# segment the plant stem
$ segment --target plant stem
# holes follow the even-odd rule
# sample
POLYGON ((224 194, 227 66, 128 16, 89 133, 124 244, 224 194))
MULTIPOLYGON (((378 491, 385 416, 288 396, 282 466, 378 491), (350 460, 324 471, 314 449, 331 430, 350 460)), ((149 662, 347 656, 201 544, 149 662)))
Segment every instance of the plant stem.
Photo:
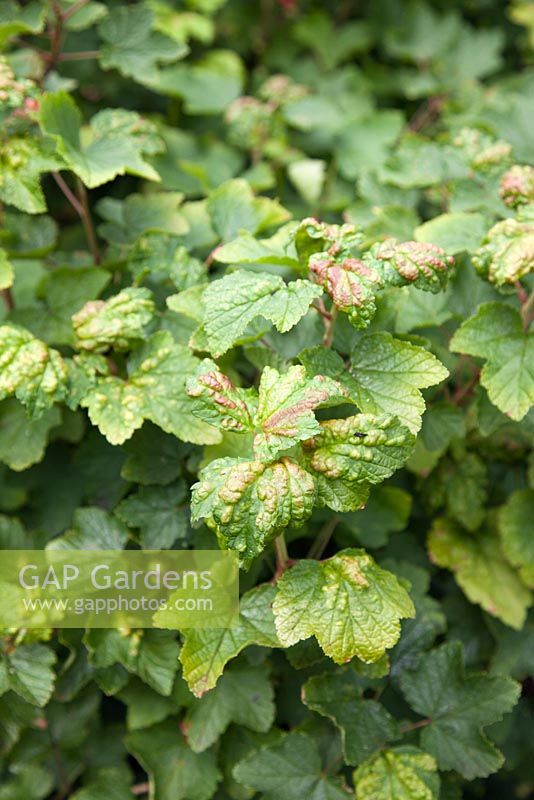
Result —
POLYGON ((66 11, 62 13, 62 17, 63 21, 67 20, 76 13, 84 6, 90 1, 88 0, 78 0, 72 4, 66 11))
POLYGON ((131 787, 131 793, 136 796, 144 795, 149 793, 150 786, 148 782, 141 782, 143 783, 136 784, 131 787))
POLYGON ((337 307, 333 306, 330 315, 330 319, 326 327, 325 334, 323 340, 323 346, 327 349, 331 347, 333 341, 334 335, 335 325, 338 313, 337 307))
POLYGON ((66 198, 79 216, 82 223, 93 259, 96 264, 100 263, 100 255, 93 224, 87 200, 87 194, 82 182, 77 177, 77 185, 78 195, 77 197, 67 184, 59 172, 52 172, 52 176, 66 198))
POLYGON ((307 558, 320 560, 340 520, 338 516, 333 516, 327 520, 311 546, 308 553, 307 558))
POLYGON ((525 330, 528 330, 529 327, 534 318, 534 289, 530 295, 531 296, 527 296, 523 302, 521 310, 521 315, 523 323, 525 330))
POLYGON ((400 732, 403 734, 417 729, 425 727, 432 723, 432 719, 426 718, 409 724, 405 726, 400 728, 400 732))
POLYGON ((96 264, 100 263, 101 259, 96 237, 96 235, 88 202, 87 192, 85 187, 81 180, 76 178, 78 197, 81 203, 83 209, 82 220, 86 235, 93 258, 96 264))
POLYGON ((8 311, 14 310, 14 303, 12 293, 10 289, 6 288, 1 291, 1 295, 4 301, 8 311))
POLYGON ((100 51, 96 50, 86 51, 72 52, 62 53, 58 55, 56 60, 61 62, 82 60, 91 59, 97 59, 100 55, 100 51))
POLYGON ((278 577, 284 572, 287 567, 289 562, 289 558, 284 535, 283 533, 274 540, 274 546, 276 557, 276 569, 275 576, 278 577))

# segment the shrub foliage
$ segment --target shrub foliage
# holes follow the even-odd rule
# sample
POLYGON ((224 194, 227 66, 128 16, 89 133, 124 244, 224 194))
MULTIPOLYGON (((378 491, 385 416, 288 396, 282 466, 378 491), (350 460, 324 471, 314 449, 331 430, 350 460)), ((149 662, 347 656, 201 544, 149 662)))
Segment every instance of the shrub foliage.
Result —
POLYGON ((147 0, 135 3, 88 0, 0 1, 0 291, 0 548, 230 548, 240 556, 242 597, 238 624, 229 630, 3 630, 0 648, 0 799, 120 800, 149 794, 154 800, 302 800, 445 800, 526 797, 532 791, 530 694, 534 641, 529 611, 534 587, 534 77, 531 71, 534 18, 529 0, 321 2, 314 0, 147 0))

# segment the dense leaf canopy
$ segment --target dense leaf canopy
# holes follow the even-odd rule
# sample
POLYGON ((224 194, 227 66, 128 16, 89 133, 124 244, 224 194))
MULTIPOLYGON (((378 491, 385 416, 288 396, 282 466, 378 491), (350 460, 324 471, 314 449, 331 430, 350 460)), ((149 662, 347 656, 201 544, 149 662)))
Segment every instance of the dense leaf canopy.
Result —
POLYGON ((121 629, 0 628, 0 800, 253 800, 510 800, 532 795, 534 527, 534 5, 530 0, 109 0, 0 0, 0 550, 233 550, 240 564, 240 609, 231 627, 121 629))

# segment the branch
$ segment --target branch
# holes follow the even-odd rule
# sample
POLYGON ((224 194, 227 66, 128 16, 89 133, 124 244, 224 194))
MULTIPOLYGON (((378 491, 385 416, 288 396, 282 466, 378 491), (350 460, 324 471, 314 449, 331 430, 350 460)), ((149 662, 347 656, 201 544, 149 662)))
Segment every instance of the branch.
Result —
POLYGON ((84 6, 90 1, 88 0, 76 0, 67 10, 62 13, 62 18, 65 23, 68 19, 76 13, 84 6))
POLYGON ((525 300, 523 301, 521 309, 521 316, 525 330, 527 330, 534 319, 534 289, 530 295, 531 296, 526 296, 525 300))
POLYGON ((338 313, 338 309, 333 305, 331 312, 329 321, 325 321, 325 334, 323 340, 323 347, 330 348, 332 344, 334 336, 335 325, 338 313))
POLYGON ((290 564, 291 562, 289 558, 284 535, 283 533, 274 540, 274 546, 276 557, 276 565, 275 578, 280 577, 290 564))
POLYGON ((325 524, 312 544, 308 553, 307 558, 320 560, 341 518, 333 515, 325 524))

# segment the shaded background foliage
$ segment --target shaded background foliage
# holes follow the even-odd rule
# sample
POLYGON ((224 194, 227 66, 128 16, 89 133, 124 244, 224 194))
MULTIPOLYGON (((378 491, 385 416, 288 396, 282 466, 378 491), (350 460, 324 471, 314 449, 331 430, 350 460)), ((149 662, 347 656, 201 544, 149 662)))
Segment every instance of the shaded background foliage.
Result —
MULTIPOLYGON (((297 364, 340 381, 352 401, 366 414, 394 413, 418 440, 404 468, 371 490, 365 510, 312 508, 302 526, 284 523, 290 558, 308 560, 286 571, 285 553, 246 528, 248 571, 242 572, 243 620, 227 655, 190 636, 164 631, 4 631, 0 672, 0 798, 126 798, 151 793, 156 800, 246 798, 344 797, 425 799, 528 797, 532 790, 532 661, 533 511, 532 242, 534 91, 534 6, 529 0, 357 1, 194 0, 99 3, 0 2, 0 197, 3 204, 0 237, 0 393, 0 544, 3 549, 37 547, 211 547, 217 542, 189 488, 219 457, 251 457, 251 435, 207 425, 220 419, 199 388, 198 358, 210 354, 237 389, 260 386, 267 367, 285 374, 297 364), (403 621, 399 643, 371 666, 355 657, 345 668, 330 661, 323 631, 292 643, 291 575, 338 567, 338 551, 362 547, 409 588, 417 616, 403 621), (363 309, 357 292, 342 303, 320 268, 307 272, 314 236, 339 238, 343 250, 389 275, 363 309), (439 245, 456 260, 446 287, 400 285, 379 247, 387 238, 439 245), (250 276, 271 276, 270 319, 251 308, 248 328, 221 332, 213 317, 236 293, 236 268, 250 276), (301 252, 295 249, 295 223, 308 216, 358 226, 323 234, 301 226, 301 252), (286 291, 298 276, 309 296, 301 314, 286 325, 286 291), (34 381, 18 360, 25 347, 50 366, 44 382, 37 366, 34 381), (155 394, 141 367, 147 356, 158 361, 155 394), (272 603, 280 619, 288 612, 289 629, 273 625, 272 603), (392 774, 405 782, 388 791, 392 774), (332 297, 342 313, 332 322, 332 297)), ((318 420, 355 413, 353 407, 317 410, 318 420)), ((404 595, 395 611, 410 612, 404 595)), ((238 398, 255 406, 254 391, 238 398)))

